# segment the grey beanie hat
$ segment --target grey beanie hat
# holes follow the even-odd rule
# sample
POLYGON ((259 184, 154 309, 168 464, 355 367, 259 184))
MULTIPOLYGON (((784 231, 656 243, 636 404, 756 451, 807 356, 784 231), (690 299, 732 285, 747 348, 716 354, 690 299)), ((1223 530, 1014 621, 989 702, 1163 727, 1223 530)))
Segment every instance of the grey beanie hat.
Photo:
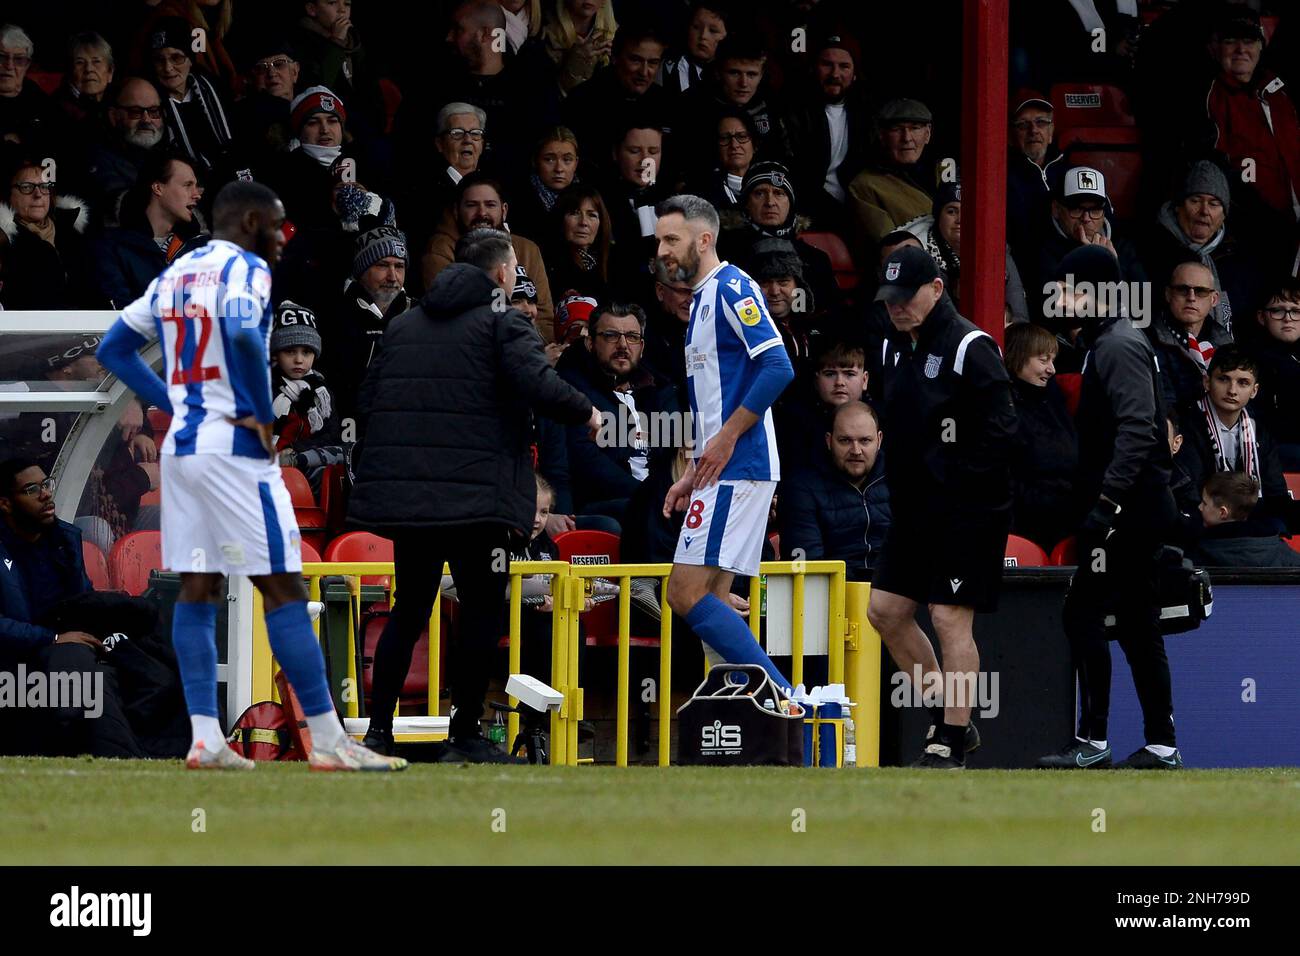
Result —
POLYGON ((1223 206, 1225 215, 1229 212, 1230 200, 1230 188, 1226 175, 1216 164, 1209 160, 1199 160, 1192 165, 1185 178, 1177 202, 1183 202, 1188 196, 1196 194, 1207 194, 1219 199, 1223 206))
POLYGON ((403 232, 394 226, 385 225, 374 228, 361 234, 356 241, 353 265, 353 277, 358 278, 369 268, 382 259, 390 256, 409 261, 406 236, 403 232))
POLYGON ((276 309, 270 344, 270 353, 297 346, 305 346, 313 350, 319 359, 322 352, 322 340, 317 327, 317 321, 313 311, 290 300, 284 300, 276 309))

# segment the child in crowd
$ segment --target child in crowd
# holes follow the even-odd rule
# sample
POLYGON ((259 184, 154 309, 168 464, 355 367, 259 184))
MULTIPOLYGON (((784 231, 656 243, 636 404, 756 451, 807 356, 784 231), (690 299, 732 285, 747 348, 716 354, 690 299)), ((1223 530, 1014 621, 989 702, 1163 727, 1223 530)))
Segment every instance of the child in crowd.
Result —
POLYGON ((1192 556, 1197 563, 1214 567, 1257 568, 1300 567, 1300 555, 1280 539, 1272 522, 1254 517, 1259 494, 1258 482, 1241 472, 1223 472, 1211 476, 1203 485, 1200 510, 1205 530, 1192 556))
POLYGON ((1259 392, 1259 364, 1251 355, 1235 345, 1226 345, 1217 349, 1209 363, 1206 392, 1183 418, 1185 444, 1182 454, 1188 457, 1188 470, 1199 485, 1216 473, 1239 471, 1254 479, 1262 490, 1263 516, 1268 516, 1292 528, 1296 522, 1295 502, 1290 499, 1276 449, 1268 431, 1246 408, 1259 392))
POLYGON ((272 368, 272 409, 277 417, 274 426, 275 445, 282 465, 297 468, 306 475, 314 493, 318 495, 325 466, 344 461, 345 454, 339 438, 339 427, 322 374, 312 367, 321 354, 322 344, 314 312, 286 299, 277 309, 270 344, 272 368))

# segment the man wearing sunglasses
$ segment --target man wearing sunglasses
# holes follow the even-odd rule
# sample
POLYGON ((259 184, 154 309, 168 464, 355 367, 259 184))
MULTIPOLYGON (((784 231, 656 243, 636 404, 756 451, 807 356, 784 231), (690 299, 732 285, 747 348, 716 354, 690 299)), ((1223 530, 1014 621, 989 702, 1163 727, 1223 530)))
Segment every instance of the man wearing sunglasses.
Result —
POLYGON ((79 713, 65 708, 18 709, 0 706, 0 753, 69 754, 87 753, 105 757, 140 757, 144 754, 126 721, 111 668, 102 663, 105 647, 99 638, 82 630, 55 630, 36 622, 45 620, 58 604, 93 590, 84 567, 81 530, 55 516, 54 482, 37 463, 28 459, 10 459, 0 463, 0 673, 33 675, 37 671, 47 674, 50 687, 72 681, 80 687, 97 684, 103 691, 79 713), (84 673, 93 676, 90 685, 81 680, 84 673))
MULTIPOLYGON (((610 303, 593 312, 584 348, 570 348, 557 364, 559 375, 584 394, 601 413, 606 425, 593 439, 584 425, 568 427, 568 453, 575 507, 579 514, 602 514, 622 523, 628 500, 650 473, 652 459, 658 461, 666 449, 653 447, 650 425, 663 412, 679 412, 672 383, 643 363, 647 315, 639 305, 610 303)), ((676 449, 667 448, 669 458, 676 449)))
POLYGON ((1216 278, 1208 265, 1189 255, 1187 260, 1175 266, 1167 278, 1164 290, 1164 307, 1147 332, 1159 358, 1161 383, 1167 405, 1180 409, 1198 400, 1202 395, 1204 378, 1216 348, 1233 342, 1232 326, 1217 316, 1220 299, 1216 278))

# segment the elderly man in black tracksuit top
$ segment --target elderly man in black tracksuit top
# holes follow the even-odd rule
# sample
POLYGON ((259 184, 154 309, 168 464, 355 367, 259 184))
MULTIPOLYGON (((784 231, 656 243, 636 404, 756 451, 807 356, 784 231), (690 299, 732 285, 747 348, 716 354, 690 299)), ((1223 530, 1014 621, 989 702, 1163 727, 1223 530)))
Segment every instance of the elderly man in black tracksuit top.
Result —
POLYGON ((971 703, 962 687, 971 687, 980 662, 973 638, 973 613, 996 609, 1011 514, 1009 451, 1016 421, 1009 379, 995 340, 956 312, 932 258, 918 247, 902 247, 887 258, 877 299, 885 302, 893 328, 882 346, 882 429, 890 435, 889 483, 892 519, 875 572, 867 617, 882 636, 897 667, 911 679, 920 669, 923 700, 943 700, 931 709, 933 723, 918 768, 962 769, 966 753, 978 746, 978 735, 970 721, 971 703), (945 671, 941 676, 933 648, 914 619, 921 603, 927 603, 943 655, 945 671), (951 688, 959 690, 950 698, 936 693, 951 688))
POLYGON ((1039 759, 1040 768, 1104 768, 1112 765, 1107 729, 1111 678, 1111 663, 1105 619, 1115 616, 1115 635, 1128 661, 1143 712, 1147 745, 1116 766, 1138 769, 1177 769, 1183 765, 1175 744, 1170 674, 1158 617, 1156 554, 1174 536, 1179 514, 1169 489, 1172 461, 1166 434, 1166 416, 1156 357, 1147 338, 1124 316, 1111 314, 1108 298, 1097 294, 1121 280, 1120 267, 1114 256, 1101 246, 1085 245, 1065 256, 1058 271, 1059 301, 1067 320, 1082 328, 1081 338, 1088 346, 1077 418, 1080 446, 1078 489, 1082 500, 1092 506, 1077 535, 1079 565, 1062 614, 1079 683, 1080 711, 1077 736, 1059 752, 1039 759))
POLYGON ((392 752, 392 716, 419 636, 427 625, 446 561, 450 564, 460 603, 460 630, 453 659, 452 718, 444 760, 475 763, 511 761, 481 736, 480 721, 496 643, 504 631, 510 535, 533 528, 537 488, 532 466, 530 407, 565 424, 584 422, 597 429, 601 417, 588 398, 558 377, 545 357, 541 338, 523 313, 508 307, 516 274, 516 259, 508 233, 480 228, 460 238, 456 261, 439 274, 417 307, 393 319, 384 334, 381 351, 367 374, 359 397, 361 443, 355 455, 356 483, 349 503, 348 524, 394 540, 395 574, 401 585, 393 612, 376 647, 368 747, 392 752))

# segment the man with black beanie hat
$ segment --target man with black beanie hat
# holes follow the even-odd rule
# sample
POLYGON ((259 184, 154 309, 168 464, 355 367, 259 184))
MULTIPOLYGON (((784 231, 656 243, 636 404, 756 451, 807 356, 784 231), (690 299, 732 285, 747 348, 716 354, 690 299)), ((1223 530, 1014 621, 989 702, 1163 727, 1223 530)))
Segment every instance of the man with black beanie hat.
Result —
POLYGON ((1159 626, 1155 555, 1175 532, 1178 512, 1169 488, 1172 463, 1166 432, 1166 415, 1154 350, 1125 314, 1120 266, 1115 256, 1101 245, 1082 245, 1065 256, 1057 271, 1057 292, 1048 306, 1064 316, 1063 321, 1082 329, 1080 338, 1087 348, 1076 423, 1079 435, 1079 474, 1076 487, 1088 511, 1077 535, 1079 565, 1066 600, 1062 617, 1079 683, 1080 711, 1077 736, 1058 753, 1042 757, 1037 764, 1045 768, 1106 768, 1113 764, 1107 734, 1111 671, 1106 620, 1114 617, 1114 633, 1128 661, 1143 712, 1147 745, 1116 766, 1137 769, 1179 769, 1183 764, 1175 743, 1170 672, 1159 626))
POLYGON ((868 615, 898 668, 927 699, 942 698, 931 707, 933 723, 917 768, 963 769, 966 755, 980 744, 978 734, 970 720, 972 700, 961 689, 973 687, 980 660, 973 636, 974 613, 996 610, 1012 504, 1009 455, 1016 419, 1009 378, 995 340, 956 311, 933 258, 921 248, 902 245, 885 261, 876 300, 885 303, 892 328, 882 346, 880 426, 890 436, 889 481, 892 521, 875 566, 868 615), (931 644, 914 619, 920 604, 927 603, 943 656, 942 673, 931 644))

